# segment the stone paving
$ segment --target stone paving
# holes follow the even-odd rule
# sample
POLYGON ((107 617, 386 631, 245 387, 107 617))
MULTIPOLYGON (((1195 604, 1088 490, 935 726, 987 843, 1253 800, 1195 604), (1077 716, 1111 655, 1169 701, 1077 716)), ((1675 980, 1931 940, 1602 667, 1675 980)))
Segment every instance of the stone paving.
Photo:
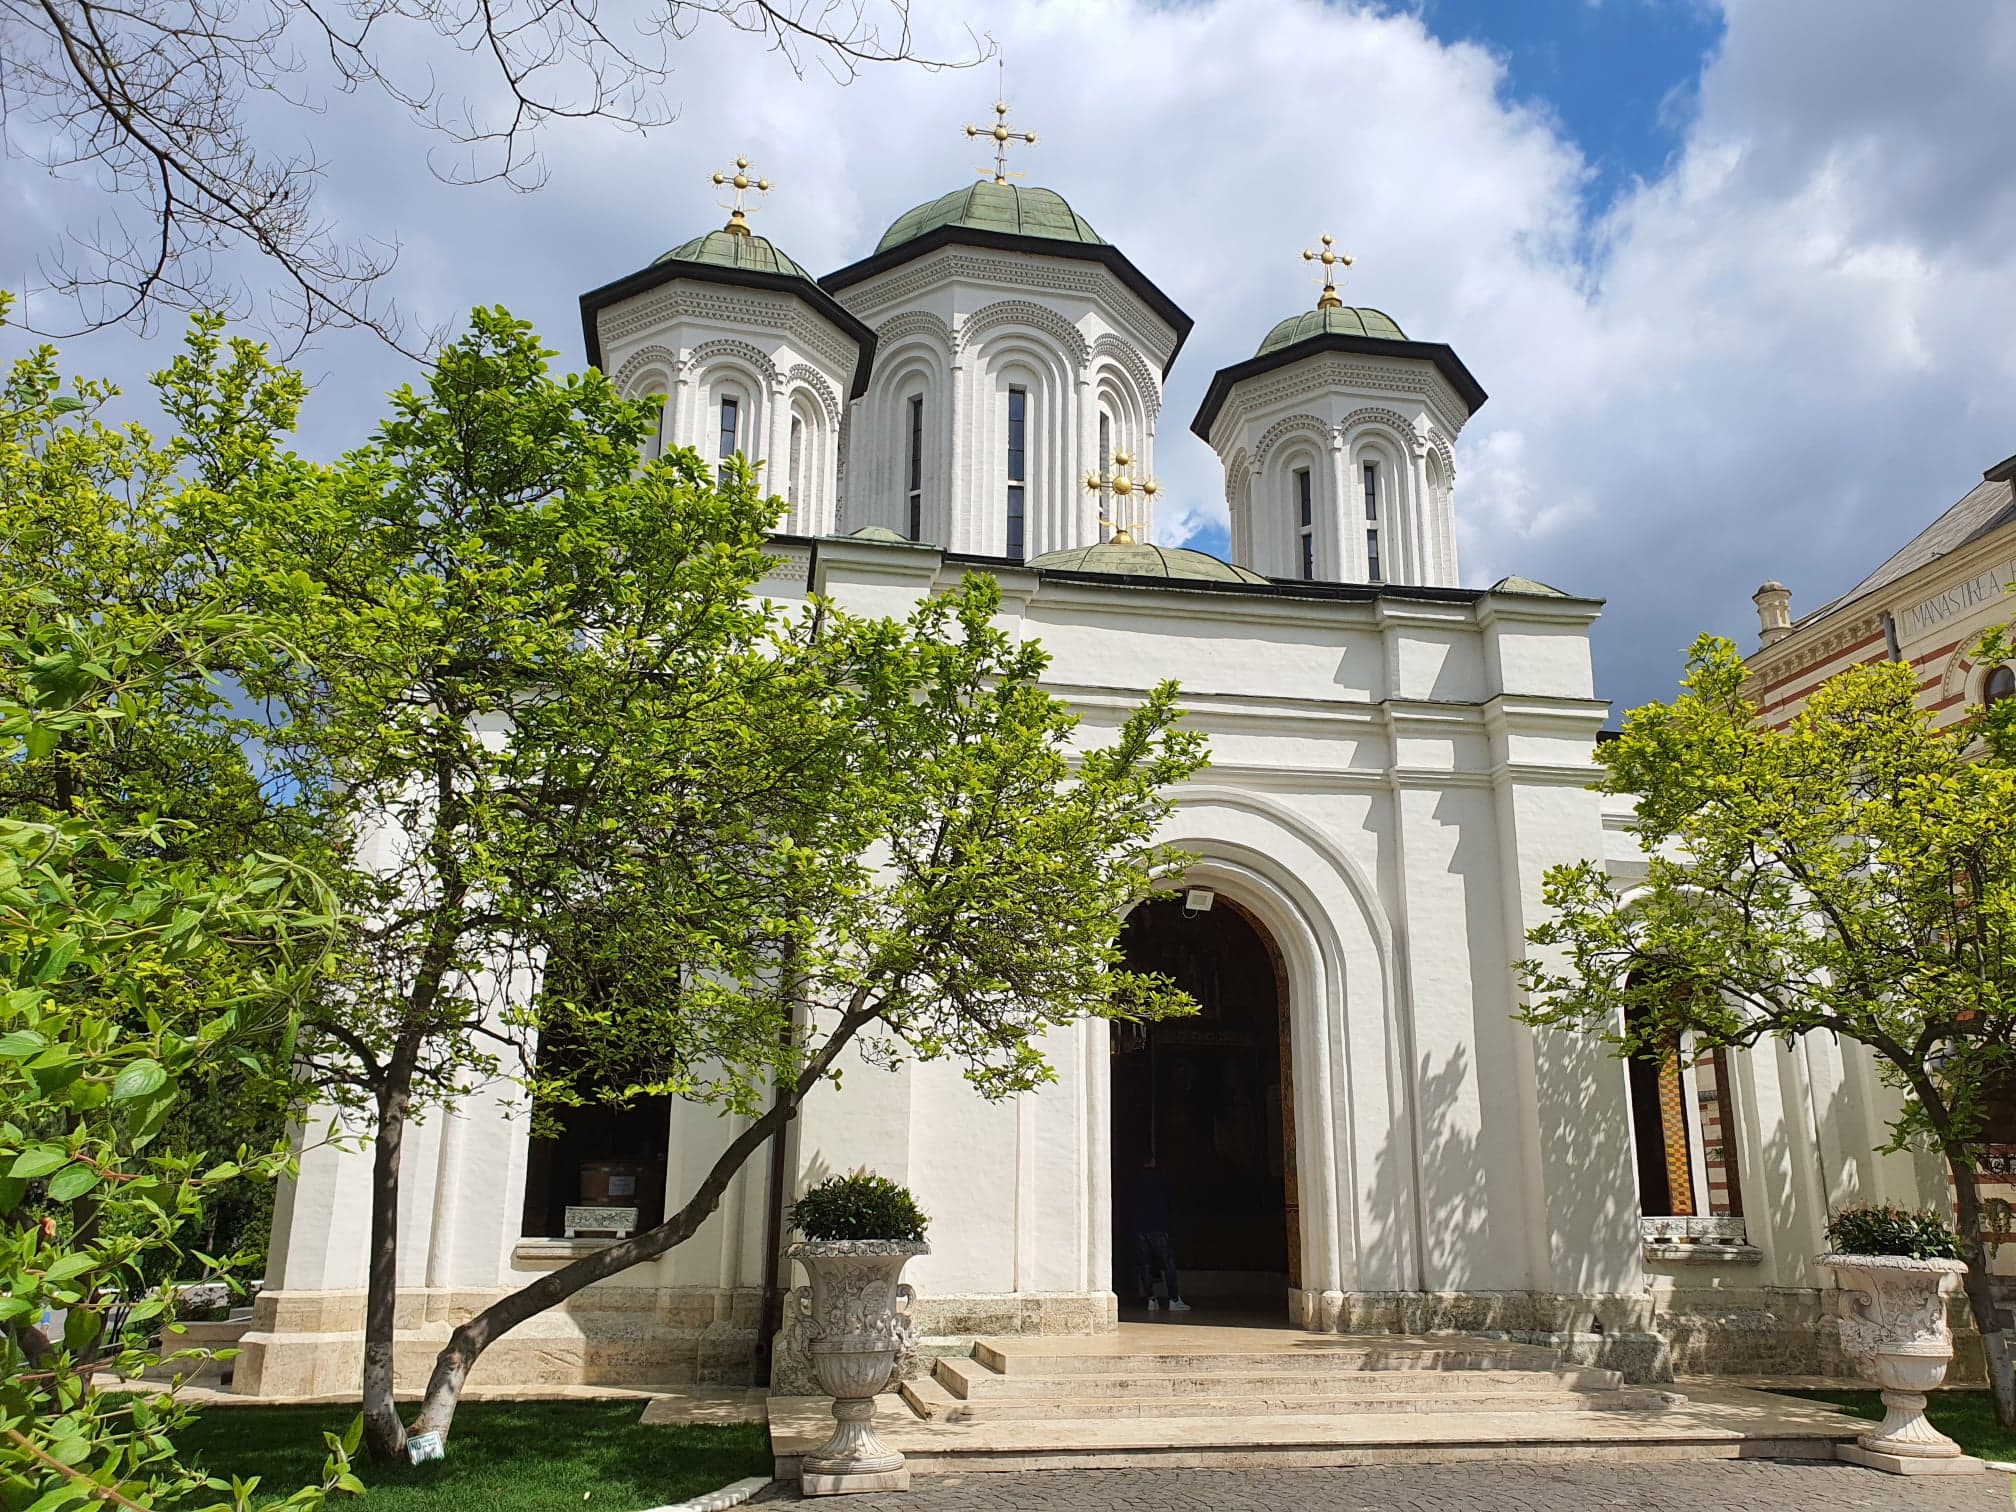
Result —
MULTIPOLYGON (((1755 1461, 1700 1461, 1629 1464, 1584 1461, 1554 1464, 1413 1466, 1291 1470, 1099 1470, 915 1476, 909 1494, 847 1496, 841 1512, 1106 1512, 1284 1512, 1288 1509, 1354 1512, 1568 1512, 1615 1508, 1644 1512, 1920 1512, 2009 1512, 2012 1476, 1995 1472, 1952 1480, 1899 1478, 1840 1464, 1755 1461)), ((800 1501, 794 1486, 773 1485, 751 1505, 800 1501)))

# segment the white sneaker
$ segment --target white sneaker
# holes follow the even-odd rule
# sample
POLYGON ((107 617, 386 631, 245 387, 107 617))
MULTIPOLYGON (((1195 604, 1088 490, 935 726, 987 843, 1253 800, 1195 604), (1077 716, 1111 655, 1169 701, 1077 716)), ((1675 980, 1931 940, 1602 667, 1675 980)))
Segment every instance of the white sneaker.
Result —
POLYGON ((1159 1304, 1157 1300, 1151 1297, 1146 1302, 1146 1310, 1152 1313, 1158 1310, 1159 1304))
POLYGON ((1168 1310, 1173 1313, 1191 1311, 1190 1305, 1178 1298, 1168 1303, 1168 1310))

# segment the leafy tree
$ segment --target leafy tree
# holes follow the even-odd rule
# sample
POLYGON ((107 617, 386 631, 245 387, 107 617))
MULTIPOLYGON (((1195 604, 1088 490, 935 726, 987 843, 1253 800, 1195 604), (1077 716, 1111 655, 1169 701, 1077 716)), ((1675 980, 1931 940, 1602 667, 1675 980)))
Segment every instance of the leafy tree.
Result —
POLYGON ((1897 662, 1848 670, 1826 681, 1785 730, 1764 728, 1746 694, 1746 667, 1730 642, 1704 636, 1694 644, 1681 698, 1631 711, 1620 738, 1599 747, 1603 791, 1633 798, 1649 871, 1644 886, 1625 897, 1596 861, 1551 870, 1544 885, 1552 916, 1528 937, 1552 953, 1524 962, 1530 1024, 1568 1026, 1608 1036, 1621 1053, 1671 1053, 1686 1034, 1703 1050, 1830 1032, 1868 1047, 1885 1081, 1902 1095, 1892 1148, 1926 1144, 1943 1156, 1952 1180, 1966 1296, 1986 1347, 2000 1420, 2016 1424, 2009 1331, 1994 1302, 1976 1163, 1992 1106, 2016 1081, 2016 768, 1968 723, 1940 730, 1915 705, 1916 675, 1897 662))
MULTIPOLYGON (((373 1204, 365 1324, 366 1441, 377 1456, 398 1454, 404 1437, 392 1396, 397 1210, 403 1135, 412 1117, 524 1065, 525 993, 554 946, 577 959, 682 962, 679 1002, 706 1001, 713 981, 753 978, 755 946, 775 896, 809 889, 827 836, 855 834, 860 820, 828 799, 846 776, 823 687, 830 668, 755 595, 771 511, 745 472, 721 487, 690 451, 639 466, 654 409, 619 397, 601 374, 556 379, 530 330, 501 312, 477 311, 469 334, 442 353, 423 386, 394 395, 392 416, 314 490, 241 491, 216 523, 227 577, 277 632, 271 661, 242 669, 246 689, 269 705, 272 761, 326 801, 325 814, 349 842, 325 864, 349 919, 341 965, 300 1049, 329 1097, 366 1115, 373 1135, 373 1204)), ((742 1066, 772 1053, 749 1042, 750 1024, 696 1016, 669 1054, 742 1066)), ((619 982, 610 1012, 628 1006, 619 982)))
MULTIPOLYGON (((275 443, 292 426, 304 391, 298 375, 273 368, 250 342, 223 340, 217 320, 205 319, 156 383, 174 429, 164 442, 135 425, 106 421, 119 392, 106 382, 78 381, 66 392, 54 349, 41 347, 15 362, 0 381, 0 634, 27 636, 27 621, 75 620, 116 638, 158 639, 162 626, 181 617, 214 618, 226 590, 217 575, 217 500, 250 492, 287 492, 312 480, 315 472, 275 443)), ((262 761, 262 723, 234 692, 232 665, 252 639, 242 618, 228 634, 205 637, 203 675, 187 670, 153 687, 154 711, 147 719, 101 720, 83 737, 39 732, 37 745, 0 767, 0 812, 50 822, 82 816, 115 830, 150 833, 163 858, 228 867, 255 850, 291 854, 312 865, 323 828, 317 794, 262 761)), ((218 1064, 212 1096, 182 1099, 155 1137, 157 1145, 193 1153, 247 1143, 271 1150, 285 1129, 286 1082, 228 1061, 218 1064)), ((240 1248, 238 1235, 263 1252, 273 1184, 248 1179, 226 1185, 205 1203, 198 1249, 213 1254, 240 1248)), ((191 1267, 196 1262, 164 1250, 156 1260, 191 1267)))
POLYGON ((1148 888, 1160 788, 1195 766, 1196 738, 1174 731, 1173 689, 1158 690, 1112 748, 1071 756, 1072 718, 1036 686, 1043 655, 991 628, 999 590, 980 577, 901 623, 854 620, 830 606, 786 614, 757 596, 777 507, 741 468, 720 479, 690 450, 639 465, 654 406, 621 399, 599 373, 556 379, 532 332, 500 311, 480 311, 419 387, 395 394, 392 417, 317 488, 247 490, 211 523, 232 581, 290 649, 240 676, 272 708, 271 759, 323 799, 354 845, 327 864, 348 918, 341 966, 299 1046, 328 1095, 369 1118, 374 1166, 365 1339, 366 1441, 375 1455, 397 1455, 405 1434, 392 1397, 397 1207, 403 1133, 412 1117, 524 1066, 533 1027, 591 1048, 578 1096, 662 1093, 703 1100, 755 1118, 686 1207, 665 1224, 499 1303, 458 1333, 438 1365, 423 1422, 445 1431, 465 1373, 486 1344, 527 1316, 690 1235, 738 1168, 858 1036, 875 1055, 954 1055, 995 1096, 1048 1076, 1030 1036, 1088 1011, 1164 1011, 1177 1002, 1166 986, 1110 970, 1119 911, 1148 888))
MULTIPOLYGON (((233 1158, 164 1149, 156 1136, 179 1105, 214 1082, 220 1064, 285 1064, 300 1001, 335 933, 331 899, 311 872, 259 852, 223 866, 176 856, 178 820, 121 829, 85 813, 45 820, 0 816, 0 1380, 0 1507, 58 1512, 90 1506, 251 1508, 257 1482, 222 1482, 182 1464, 172 1437, 191 1412, 171 1389, 107 1398, 90 1386, 96 1370, 135 1376, 165 1356, 122 1332, 137 1325, 173 1326, 173 1287, 147 1278, 180 1270, 181 1237, 222 1189, 250 1178, 270 1183, 289 1168, 285 1147, 241 1148, 233 1158), (66 1312, 55 1338, 40 1326, 49 1308, 66 1312)), ((0 765, 12 766, 60 746, 85 754, 140 725, 173 717, 175 683, 204 678, 200 650, 235 630, 229 620, 188 614, 163 619, 150 634, 113 633, 70 619, 36 621, 0 641, 0 765)), ((323 1482, 262 1506, 313 1509, 331 1488, 361 1489, 346 1468, 346 1446, 332 1439, 323 1482)), ((204 1274, 225 1277, 247 1257, 196 1255, 204 1274)))

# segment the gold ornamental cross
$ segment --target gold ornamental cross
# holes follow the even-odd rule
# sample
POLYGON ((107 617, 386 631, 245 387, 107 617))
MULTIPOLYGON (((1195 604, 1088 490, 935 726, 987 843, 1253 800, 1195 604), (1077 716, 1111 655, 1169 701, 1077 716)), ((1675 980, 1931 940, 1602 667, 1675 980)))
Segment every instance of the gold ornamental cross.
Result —
POLYGON ((1087 490, 1100 496, 1102 508, 1099 523, 1114 530, 1108 544, 1126 545, 1135 543, 1135 523, 1109 518, 1104 511, 1109 504, 1115 516, 1120 514, 1134 494, 1139 493, 1146 500, 1151 500, 1159 491, 1159 482, 1134 478, 1129 475, 1133 460, 1129 452, 1123 450, 1113 453, 1111 473, 1089 472, 1084 479, 1087 490))
POLYGON ((711 183, 717 187, 733 187, 735 197, 732 205, 720 201, 722 208, 731 210, 730 220, 724 229, 731 233, 745 235, 750 234, 745 212, 754 208, 745 204, 745 196, 752 188, 760 193, 767 193, 773 185, 767 179, 750 176, 750 160, 745 156, 738 156, 732 172, 716 172, 711 175, 711 183))
POLYGON ((1335 251, 1333 238, 1327 233, 1320 237, 1320 251, 1305 249, 1301 255, 1305 261, 1320 263, 1323 267, 1324 285, 1317 306, 1319 310, 1337 308, 1343 304, 1337 292, 1335 280, 1337 267, 1350 267, 1354 260, 1350 255, 1335 251))
MULTIPOLYGON (((994 183, 1005 184, 1021 174, 1011 174, 1007 168, 1009 144, 1019 142, 1032 146, 1037 144, 1038 138, 1034 132, 1015 130, 1008 121, 1010 107, 1005 100, 1005 61, 1002 66, 1001 84, 994 107, 996 122, 990 127, 967 124, 964 129, 968 138, 986 137, 994 141, 996 158, 992 174, 994 183)), ((977 170, 984 174, 987 170, 977 170)))

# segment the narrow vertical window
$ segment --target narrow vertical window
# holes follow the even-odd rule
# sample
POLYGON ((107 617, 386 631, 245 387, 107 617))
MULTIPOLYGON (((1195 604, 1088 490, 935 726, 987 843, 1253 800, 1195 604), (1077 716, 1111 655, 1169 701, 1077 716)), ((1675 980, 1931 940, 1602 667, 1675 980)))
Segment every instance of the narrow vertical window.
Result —
POLYGON ((1383 582, 1379 542, 1378 463, 1368 462, 1363 465, 1362 472, 1367 544, 1368 578, 1372 583, 1383 582))
POLYGON ((1313 517, 1313 486, 1311 469, 1303 468, 1294 472, 1297 505, 1299 568, 1303 580, 1313 580, 1315 575, 1313 517))
POLYGON ((907 487, 906 491, 908 535, 913 541, 922 541, 923 494, 922 486, 923 430, 924 398, 918 394, 909 400, 907 487))
POLYGON ((801 418, 793 416, 790 422, 786 487, 786 502, 796 507, 802 498, 803 422, 801 418))
POLYGON ((723 397, 720 402, 719 423, 719 460, 726 464, 738 451, 739 418, 739 401, 733 397, 723 397))
MULTIPOLYGON (((1098 475, 1103 478, 1111 476, 1112 461, 1111 416, 1103 412, 1099 415, 1098 428, 1098 475)), ((1111 527, 1103 518, 1098 524, 1100 541, 1108 539, 1111 527)))
POLYGON ((1007 474, 1007 513, 1006 556, 1020 560, 1025 550, 1026 480, 1026 390, 1010 387, 1008 396, 1007 474))

